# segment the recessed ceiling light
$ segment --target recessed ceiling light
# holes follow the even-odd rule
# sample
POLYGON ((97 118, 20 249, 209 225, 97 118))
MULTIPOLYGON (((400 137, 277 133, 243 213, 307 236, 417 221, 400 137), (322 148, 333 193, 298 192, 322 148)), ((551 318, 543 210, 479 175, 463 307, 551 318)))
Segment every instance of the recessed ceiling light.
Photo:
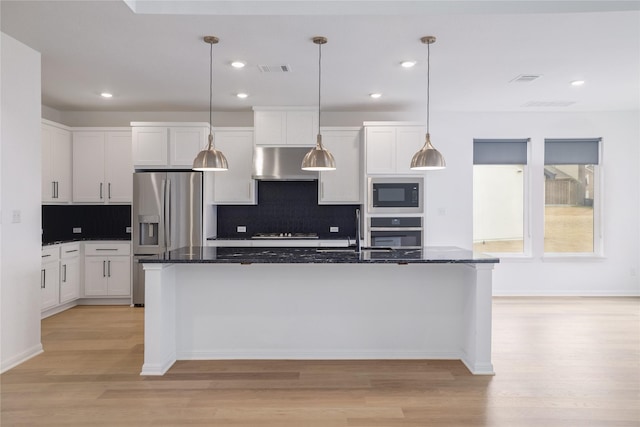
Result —
POLYGON ((369 96, 374 99, 377 99, 381 97, 383 95, 380 93, 371 93, 369 96))
POLYGON ((585 81, 583 80, 575 80, 571 82, 572 87, 573 86, 581 86, 585 84, 585 81))
POLYGON ((245 67, 246 63, 241 61, 233 61, 231 64, 232 67, 239 69, 245 67))
POLYGON ((101 95, 104 98, 112 98, 113 96, 113 94, 106 92, 102 92, 101 95))
POLYGON ((416 61, 402 61, 400 65, 404 68, 410 68, 416 65, 416 61))
POLYGON ((236 97, 237 96, 239 98, 244 99, 248 97, 248 94, 246 93, 237 93, 236 97))

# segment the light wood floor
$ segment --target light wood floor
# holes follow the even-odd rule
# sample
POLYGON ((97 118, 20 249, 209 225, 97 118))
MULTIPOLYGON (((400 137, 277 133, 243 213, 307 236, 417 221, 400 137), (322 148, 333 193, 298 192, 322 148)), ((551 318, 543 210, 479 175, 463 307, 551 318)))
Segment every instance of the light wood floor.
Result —
POLYGON ((640 298, 495 298, 494 303, 494 366, 497 374, 492 377, 472 376, 459 361, 178 361, 164 377, 139 377, 143 353, 143 309, 126 307, 78 307, 43 320, 42 341, 46 352, 1 375, 1 427, 16 426, 276 426, 281 427, 386 426, 478 426, 539 427, 640 426, 640 298))

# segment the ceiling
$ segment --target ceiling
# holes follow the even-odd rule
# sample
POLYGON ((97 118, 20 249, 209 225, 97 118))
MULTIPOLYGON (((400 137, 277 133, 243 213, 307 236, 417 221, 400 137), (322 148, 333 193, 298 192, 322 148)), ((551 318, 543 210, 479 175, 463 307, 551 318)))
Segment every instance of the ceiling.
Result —
POLYGON ((326 111, 423 111, 426 103, 427 47, 419 41, 421 36, 434 35, 438 41, 431 46, 431 109, 445 111, 607 111, 640 109, 640 1, 340 1, 177 1, 0 1, 1 30, 42 53, 42 104, 63 111, 207 111, 209 99, 209 46, 201 38, 213 34, 221 40, 214 48, 213 89, 213 111, 250 111, 252 106, 281 106, 318 105, 318 48, 310 39, 321 34, 329 39, 322 49, 322 109, 326 111), (288 65, 290 72, 260 72, 258 65, 288 65), (541 75, 539 79, 526 83, 511 81, 520 75, 541 75), (234 60, 246 61, 246 67, 237 71, 228 65, 234 60), (399 65, 402 60, 417 60, 416 66, 405 70, 399 65), (113 99, 103 99, 98 95, 105 90, 113 93, 113 99), (570 86, 571 80, 586 80, 582 87, 570 86), (240 91, 250 94, 244 101, 234 96, 240 91), (375 91, 383 96, 374 100, 368 96, 375 91))

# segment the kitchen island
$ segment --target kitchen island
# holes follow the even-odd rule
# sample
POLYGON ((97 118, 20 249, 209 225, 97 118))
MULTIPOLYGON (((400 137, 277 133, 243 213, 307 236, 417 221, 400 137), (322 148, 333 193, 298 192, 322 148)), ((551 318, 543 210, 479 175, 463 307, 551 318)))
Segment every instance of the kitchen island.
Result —
POLYGON ((360 253, 344 248, 311 248, 191 247, 169 252, 157 259, 143 259, 145 274, 145 351, 141 375, 162 375, 178 360, 245 359, 460 359, 473 374, 494 374, 491 359, 491 317, 492 269, 499 259, 452 247, 433 247, 418 249, 365 250, 360 253))

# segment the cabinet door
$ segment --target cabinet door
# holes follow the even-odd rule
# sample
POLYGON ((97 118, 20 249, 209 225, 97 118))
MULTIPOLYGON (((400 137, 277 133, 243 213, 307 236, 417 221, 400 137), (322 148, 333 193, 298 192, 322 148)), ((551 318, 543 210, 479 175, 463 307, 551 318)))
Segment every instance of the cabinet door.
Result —
POLYGON ((256 204, 255 190, 256 186, 255 181, 251 178, 253 166, 253 132, 249 131, 220 131, 215 133, 216 145, 226 156, 229 164, 229 170, 227 171, 214 173, 214 178, 213 203, 218 204, 256 204))
POLYGON ((58 305, 59 301, 59 262, 57 261, 45 263, 42 265, 41 276, 41 309, 44 310, 58 305))
POLYGON ((134 167, 159 166, 168 166, 168 127, 134 127, 132 130, 133 160, 134 167))
POLYGON ((42 202, 50 202, 54 201, 55 191, 55 184, 53 176, 53 169, 52 150, 53 128, 44 124, 41 128, 41 158, 42 162, 41 173, 42 173, 41 177, 42 181, 41 186, 41 198, 42 202))
POLYGON ((106 190, 104 180, 104 171, 105 157, 104 152, 105 136, 104 132, 74 132, 73 137, 73 202, 104 202, 106 195, 106 190))
POLYGON ((69 131, 51 126, 43 125, 42 128, 42 202, 67 202, 71 201, 71 181, 72 159, 71 134, 69 131))
POLYGON ((107 268, 108 288, 107 295, 112 296, 127 296, 131 295, 131 258, 122 256, 120 257, 109 257, 107 260, 107 268))
POLYGON ((65 303, 77 299, 79 296, 79 258, 73 258, 61 259, 60 284, 60 304, 65 303))
POLYGON ((286 111, 286 145, 303 146, 315 146, 318 129, 317 120, 318 122, 317 112, 309 111, 286 111))
POLYGON ((84 268, 85 272, 84 277, 84 296, 106 296, 108 291, 107 270, 107 263, 108 259, 105 257, 85 257, 84 268))
POLYGON ((336 161, 336 170, 324 172, 320 172, 319 185, 319 204, 359 204, 361 200, 361 188, 360 181, 361 177, 360 158, 360 131, 328 131, 323 133, 323 143, 328 150, 333 154, 336 161))
POLYGON ((396 133, 396 173, 401 174, 424 174, 424 171, 415 170, 411 170, 410 167, 411 160, 413 156, 424 144, 425 132, 424 128, 420 126, 406 126, 402 127, 398 127, 396 133))
POLYGON ((194 160, 198 153, 205 147, 208 142, 208 129, 200 127, 174 127, 170 129, 170 153, 169 164, 172 166, 178 166, 191 168, 194 160))
POLYGON ((286 112, 282 111, 254 111, 254 119, 255 145, 282 145, 286 143, 286 112))
POLYGON ((133 190, 132 175, 133 171, 132 158, 131 135, 129 132, 107 132, 105 146, 105 169, 106 201, 116 203, 131 203, 133 198, 133 190))
POLYGON ((366 150, 366 174, 391 174, 395 173, 396 155, 395 140, 396 142, 396 128, 385 126, 367 127, 365 132, 366 150))

